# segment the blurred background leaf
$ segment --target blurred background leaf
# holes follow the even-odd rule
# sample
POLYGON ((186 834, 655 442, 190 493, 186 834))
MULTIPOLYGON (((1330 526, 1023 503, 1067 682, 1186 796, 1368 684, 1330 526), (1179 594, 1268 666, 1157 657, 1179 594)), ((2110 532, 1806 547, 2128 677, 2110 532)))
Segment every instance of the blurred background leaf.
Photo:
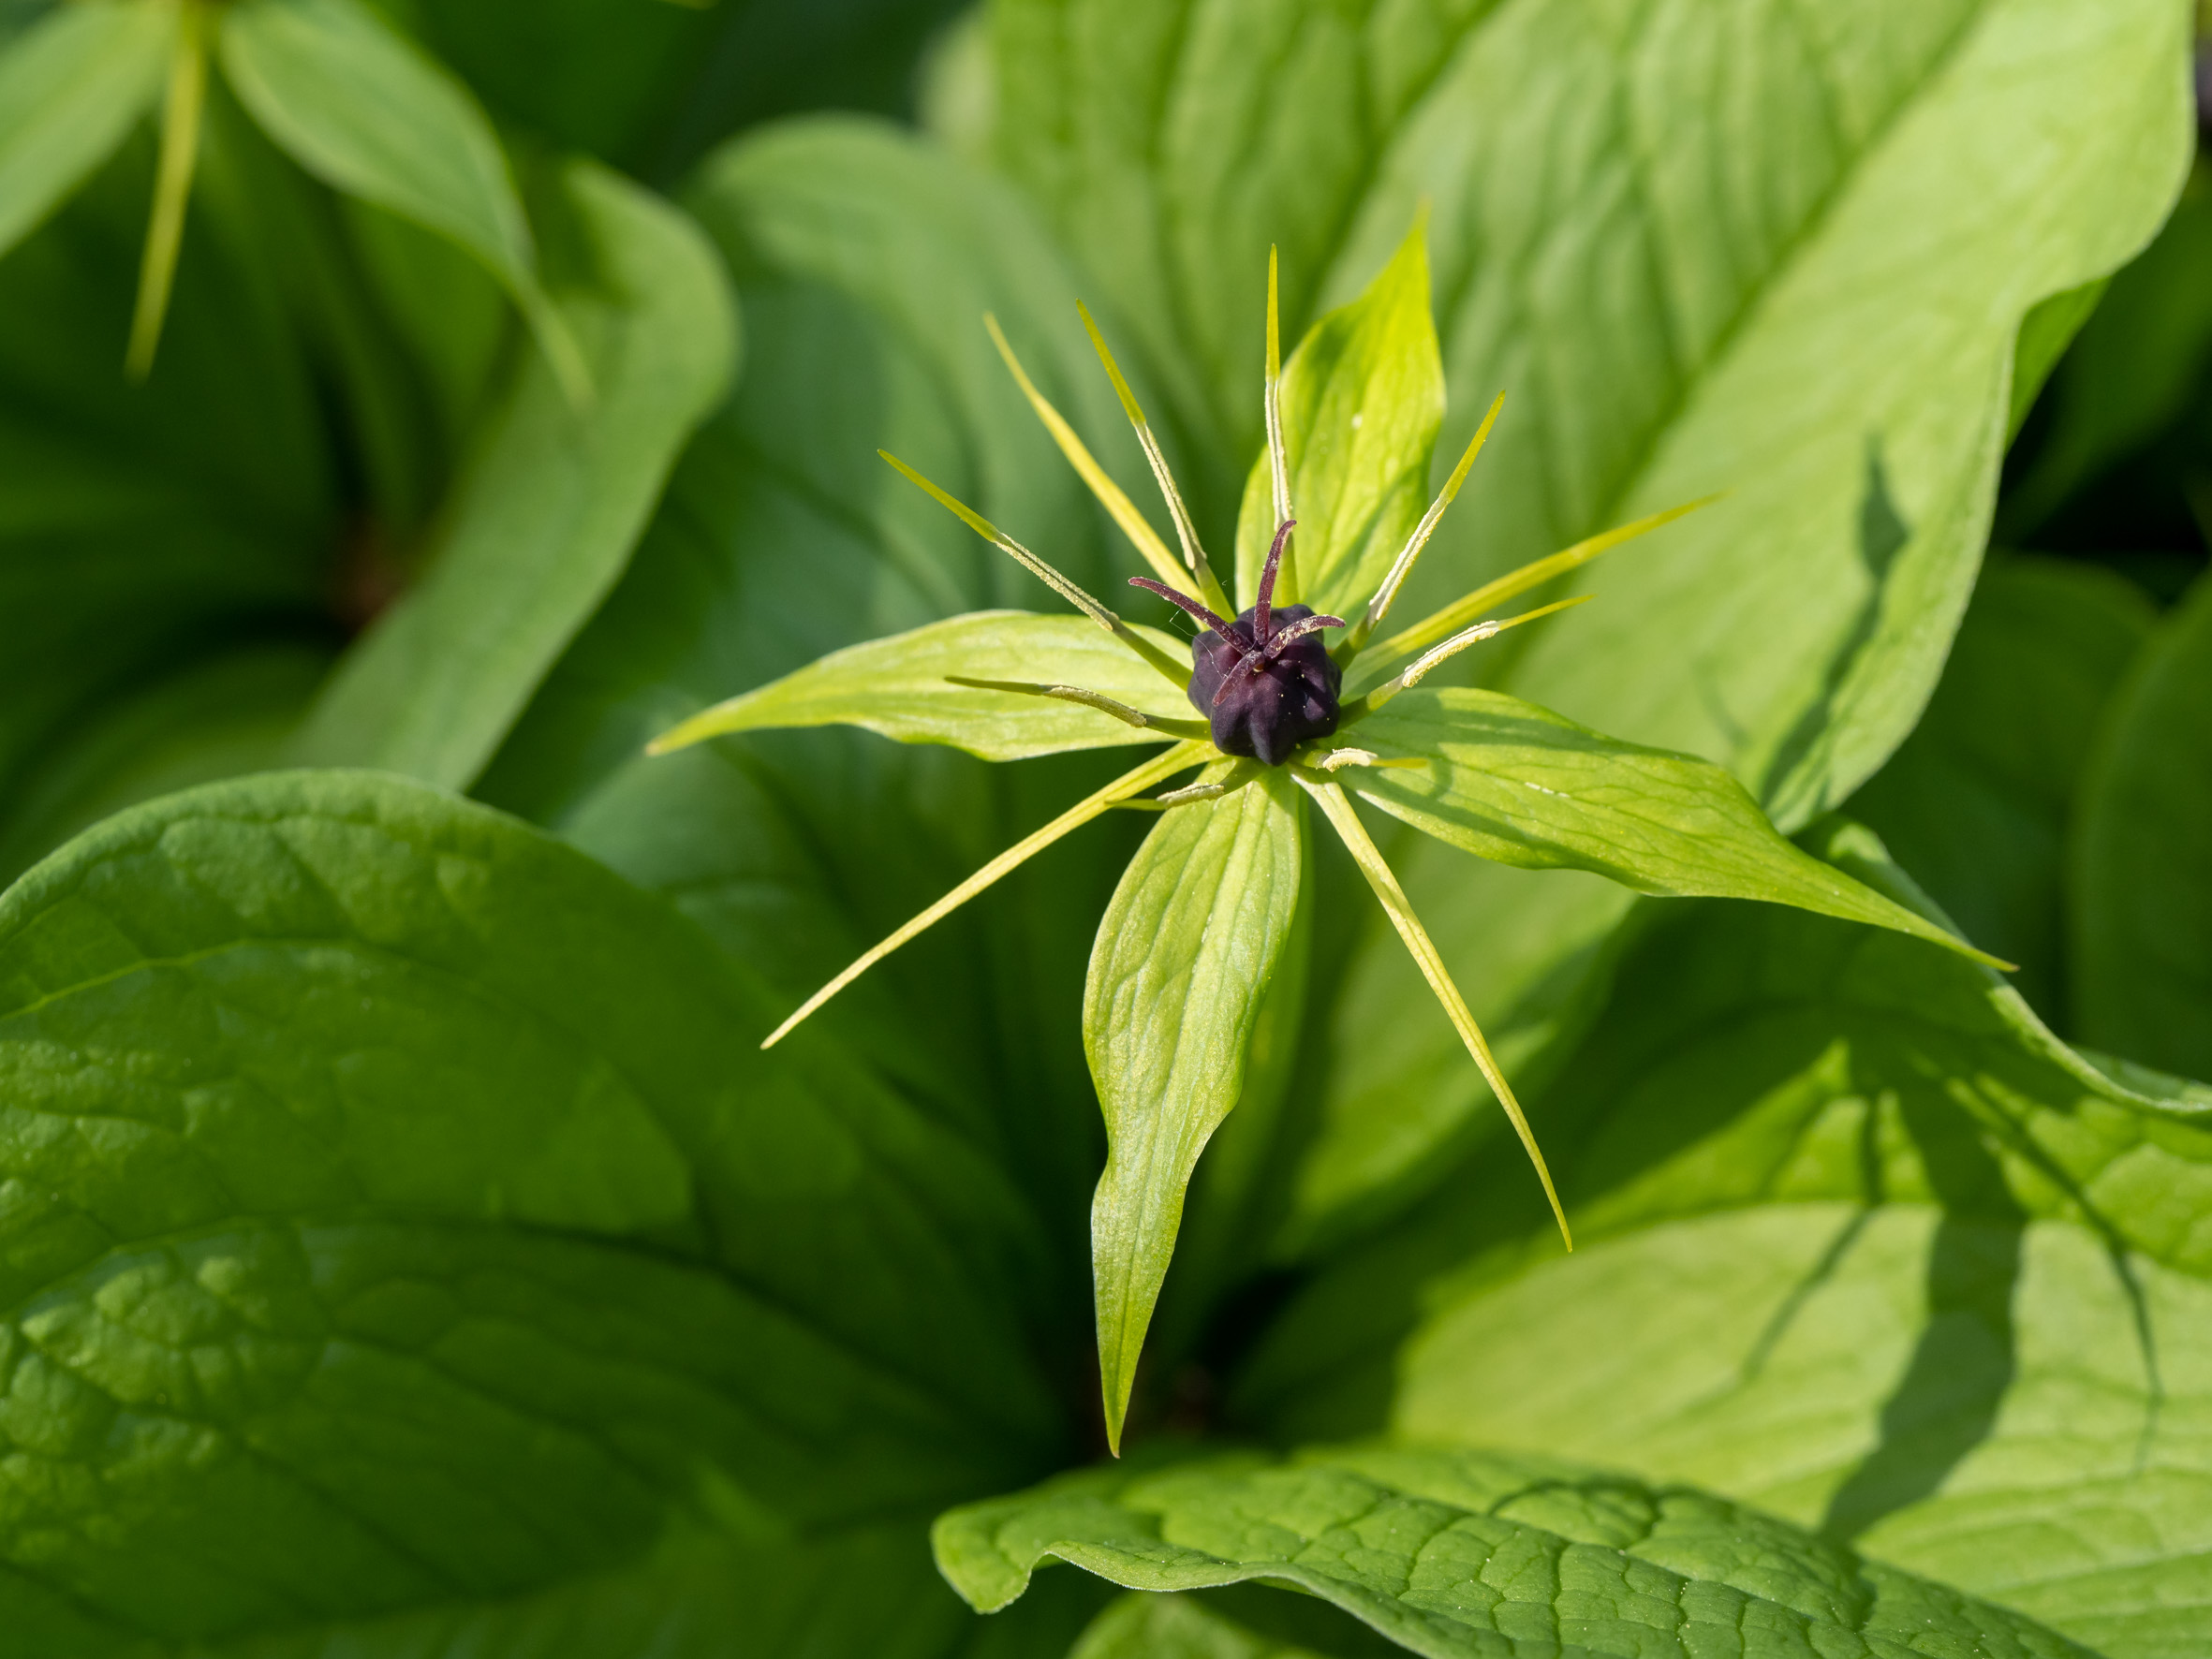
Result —
POLYGON ((2073 1002, 2082 1040, 2143 1064, 2193 1077, 2212 1077, 2212 580, 2202 579, 2161 623, 2108 707, 2087 767, 2072 848, 2073 1002))
POLYGON ((1885 767, 1854 796, 1847 810, 1880 833, 1895 858, 1971 940, 2020 967, 2013 985, 2048 1023, 2072 1030, 2065 1001, 2064 855, 2074 799, 2105 704, 2152 628, 2156 612, 2147 594, 2108 569, 2046 557, 1998 556, 1984 566, 1943 676, 1922 721, 1885 767))
POLYGON ((384 10, 415 32, 465 77, 498 115, 563 146, 588 151, 663 188, 674 185, 723 139, 751 125, 804 110, 832 110, 910 118, 918 97, 917 63, 933 37, 969 0, 707 0, 661 5, 654 0, 380 0, 384 10))

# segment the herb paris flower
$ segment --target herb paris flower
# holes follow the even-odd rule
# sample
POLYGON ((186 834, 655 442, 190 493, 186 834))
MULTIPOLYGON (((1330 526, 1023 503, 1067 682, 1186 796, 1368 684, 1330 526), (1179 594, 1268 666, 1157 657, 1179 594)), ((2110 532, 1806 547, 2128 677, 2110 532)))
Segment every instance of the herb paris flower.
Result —
POLYGON ((1423 686, 1438 666, 1504 631, 1584 602, 1585 595, 1499 618, 1494 608, 1702 505, 1695 502, 1609 531, 1488 582, 1401 632, 1376 637, 1498 417, 1498 398, 1426 511, 1417 511, 1443 402, 1424 246, 1418 228, 1362 298, 1317 322, 1287 366, 1279 360, 1273 256, 1269 272, 1264 450, 1247 489, 1239 545, 1254 550, 1246 605, 1231 604, 1139 404, 1087 309, 1082 317, 1153 472, 1181 546, 1178 559, 1029 378, 994 319, 985 323, 1013 376, 1061 449, 1153 570, 1131 580, 1202 624, 1185 659, 1172 637, 1128 623, 1019 542, 892 456, 891 464, 1087 617, 975 612, 854 647, 693 716, 654 741, 655 754, 738 730, 855 724, 904 741, 951 743, 993 760, 1123 743, 1165 742, 1166 749, 1031 833, 853 962, 768 1036, 772 1045, 862 973, 1055 840, 1114 807, 1164 814, 1123 876, 1095 941, 1085 995, 1084 1043, 1108 1126, 1109 1160, 1092 1206, 1095 1300, 1108 1441, 1117 1447, 1141 1349, 1179 1228, 1186 1188, 1206 1141, 1238 1101, 1261 1003, 1283 961, 1301 893, 1306 801, 1341 838, 1520 1138, 1567 1239, 1568 1224, 1526 1118, 1449 971, 1353 804, 1353 798, 1475 855, 1526 867, 1589 869, 1645 893, 1769 899, 1979 952, 1784 840, 1733 777, 1703 760, 1610 739, 1497 691, 1423 686), (1373 584, 1354 621, 1320 609, 1373 584), (1145 791, 1196 768, 1196 781, 1154 796, 1145 791))

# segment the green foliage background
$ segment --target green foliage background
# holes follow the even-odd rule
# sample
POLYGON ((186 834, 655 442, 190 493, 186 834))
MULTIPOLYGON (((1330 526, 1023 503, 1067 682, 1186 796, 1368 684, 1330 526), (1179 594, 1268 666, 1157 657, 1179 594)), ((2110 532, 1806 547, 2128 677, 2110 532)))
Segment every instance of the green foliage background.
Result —
MULTIPOLYGON (((153 374, 124 376, 174 0, 0 7, 0 1652, 62 1659, 1296 1655, 2199 1655, 2212 1648, 2212 188, 2191 120, 2192 19, 2184 0, 243 0, 226 7, 173 294, 153 374), (1368 286, 1424 209, 1445 391, 1355 483, 1392 544, 1502 389, 1507 412, 1415 581, 1417 609, 1610 525, 1720 490, 1723 502, 1570 579, 1600 601, 1454 662, 1421 698, 1475 709, 1501 693, 1727 768, 1806 855, 2020 965, 2007 977, 1923 940, 1728 898, 1642 898, 1588 872, 1472 862, 1399 825, 1423 805, 1381 777, 1369 818, 1527 1103, 1578 1231, 1567 1256, 1499 1113, 1342 854, 1286 840, 1276 790, 1140 855, 1143 883, 1197 880, 1264 913, 1265 963, 1121 949, 1099 995, 1170 1004, 1180 973, 1234 985, 1179 1016, 1242 1086, 1161 1154, 1195 1179, 1138 1378, 1126 1460, 1100 1461, 1090 1196, 1143 1103, 1098 1095, 1085 1062, 1085 957, 1143 827, 1109 815, 889 961, 775 1050, 759 1038, 846 961, 1114 769, 1087 752, 1004 766, 844 727, 749 732, 648 760, 648 737, 827 654, 972 611, 1042 609, 1036 584, 880 466, 891 449, 1102 593, 1138 567, 1038 425, 979 323, 994 312, 1040 386, 1132 493, 1146 468, 1074 313, 1097 312, 1186 483, 1208 546, 1256 563, 1264 260, 1280 244, 1286 345, 1368 286)), ((1091 710, 1025 703, 1006 756, 1117 741, 1091 710)), ((870 720, 911 738, 928 672, 885 656, 870 720)), ((794 681, 774 725, 846 718, 794 681)), ((1506 762, 1470 759, 1462 815, 1506 762)))

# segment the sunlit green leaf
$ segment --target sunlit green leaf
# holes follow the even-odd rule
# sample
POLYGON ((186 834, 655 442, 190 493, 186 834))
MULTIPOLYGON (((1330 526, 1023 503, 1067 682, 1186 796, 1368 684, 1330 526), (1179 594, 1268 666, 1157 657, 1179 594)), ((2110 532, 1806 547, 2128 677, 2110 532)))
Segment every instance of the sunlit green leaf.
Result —
POLYGON ((259 125, 302 166, 326 182, 453 239, 504 283, 536 330, 552 367, 572 402, 588 402, 591 374, 568 324, 540 286, 530 230, 496 134, 468 89, 357 0, 241 0, 222 17, 221 63, 232 88, 259 125))
POLYGON ((759 1054, 769 999, 680 918, 568 847, 479 806, 377 774, 289 773, 208 787, 109 820, 0 897, 0 1070, 12 1206, 5 1216, 7 1436, 41 1468, 0 1518, 0 1599, 25 1651, 81 1656, 127 1651, 123 1638, 225 1641, 415 1612, 414 1633, 501 1626, 495 1604, 551 1593, 538 1616, 637 1620, 639 1597, 685 1594, 671 1619, 721 1617, 731 1544, 772 1545, 944 1503, 1030 1466, 1054 1431, 1053 1409, 1004 1311, 1037 1243, 1023 1200, 988 1164, 827 1044, 759 1054))
MULTIPOLYGON (((1085 617, 989 610, 962 616, 836 652, 786 678, 697 713, 656 741, 656 749, 672 749, 729 732, 834 724, 859 726, 903 742, 945 743, 991 760, 1009 760, 1069 750, 1161 741, 1164 735, 1072 700, 952 683, 952 678, 1049 684, 1095 691, 1141 713, 1187 726, 1194 711, 1176 687, 1085 617)), ((1146 628, 1144 635, 1163 651, 1182 654, 1181 643, 1171 636, 1146 628)))
MULTIPOLYGON (((1281 413, 1292 510, 1299 522, 1288 565, 1296 580, 1284 595, 1325 613, 1357 617, 1428 504, 1429 460, 1443 412, 1443 372, 1436 338, 1424 235, 1417 225, 1391 261, 1356 301, 1324 316, 1305 335, 1283 368, 1281 413)), ((1262 453, 1248 476, 1236 530, 1236 587, 1240 603, 1250 605, 1275 529, 1268 459, 1262 453)))
POLYGON ((2212 727, 2212 582, 2201 578, 2181 606, 2160 625, 2111 704, 2084 776, 2069 874, 2074 949, 2071 985, 2075 1022, 2083 1040, 2139 1062, 2196 1078, 2212 1078, 2212 764, 2205 735, 2212 727))
POLYGON ((737 327, 718 261, 689 221, 647 193, 593 164, 577 163, 566 173, 566 191, 598 264, 596 284, 561 295, 562 309, 593 362, 599 391, 589 410, 574 410, 541 360, 529 360, 448 507, 432 572, 350 654, 302 734, 296 753, 316 762, 374 765, 459 788, 474 781, 545 675, 621 575, 688 435, 724 394, 734 364, 737 327))
POLYGON ((159 95, 177 22, 177 7, 157 0, 90 0, 55 8, 0 52, 0 254, 13 247, 110 156, 159 95))
POLYGON ((1055 1557, 1134 1589, 1173 1591, 1261 1580, 1322 1597, 1412 1652, 1445 1659, 1566 1652, 1641 1659, 1657 1652, 1724 1652, 1760 1659, 1815 1653, 1880 1656, 1951 1651, 1983 1659, 2075 1659, 2080 1650, 2028 1620, 1896 1570, 1760 1513, 1683 1488, 1659 1489, 1542 1458, 1374 1446, 1303 1453, 1288 1459, 1226 1456, 1151 1472, 1092 1471, 944 1516, 934 1532, 939 1566, 979 1609, 1004 1606, 1024 1593, 1034 1568, 1055 1557))
MULTIPOLYGON (((1611 1007, 1535 1110, 1577 1226, 1577 1252, 1564 1256, 1511 1148, 1461 1167, 1411 1218, 1321 1278, 1270 1334, 1246 1381, 1242 1409, 1272 1435, 1338 1435, 1391 1425, 1412 1435, 1553 1453, 1705 1487, 2040 1620, 2114 1659, 2181 1659, 2197 1648, 2212 1601, 2212 1491, 2203 1453, 2212 1386, 2212 1264, 2200 1221, 2212 1196, 2212 1090, 2166 1082, 2154 1094, 2101 1071, 2056 1041, 1997 975, 1896 936, 1768 906, 1695 904, 1663 912, 1624 965, 1611 1007)), ((1911 896, 1864 830, 1841 830, 1821 849, 1874 884, 1911 896)))
POLYGON ((2100 712, 2151 625, 2153 609, 2138 589, 2107 572, 2072 562, 2024 558, 1995 562, 1985 568, 1929 710, 1896 756, 1852 798, 1849 812, 1880 833, 1894 856, 1970 939, 2020 966, 2014 985, 2043 1017, 2063 1028, 2062 862, 2069 816, 2100 712))
POLYGON ((1388 757, 1431 756, 1423 768, 1349 768, 1339 776, 1359 797, 1450 844, 1486 859, 1530 868, 1585 869, 1646 893, 1765 900, 1893 929, 1975 954, 1953 933, 1805 853, 1777 833, 1741 785, 1721 769, 1691 756, 1616 741, 1514 697, 1469 688, 1415 689, 1399 694, 1352 728, 1359 742, 1388 757))
POLYGON ((1100 1366, 1110 1444, 1118 1442, 1145 1332, 1172 1256, 1190 1175, 1207 1140, 1237 1103, 1256 1018, 1291 928, 1299 894, 1303 854, 1300 800, 1280 769, 1265 769, 1257 780, 1223 798, 1177 808, 1162 817, 1128 868, 1099 925, 1084 999, 1084 1046, 1106 1121, 1109 1157, 1092 1206, 1092 1245, 1100 1366))

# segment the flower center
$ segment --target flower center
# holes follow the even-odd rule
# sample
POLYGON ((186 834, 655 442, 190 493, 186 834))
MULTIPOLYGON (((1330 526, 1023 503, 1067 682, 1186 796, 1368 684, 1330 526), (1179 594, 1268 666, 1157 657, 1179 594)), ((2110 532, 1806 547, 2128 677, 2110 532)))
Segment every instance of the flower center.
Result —
MULTIPOLYGON (((1334 733, 1338 724, 1341 671, 1331 660, 1320 631, 1307 631, 1281 642, 1272 656, 1257 633, 1258 605, 1242 612, 1222 633, 1210 628, 1198 635, 1192 642, 1193 676, 1187 692, 1191 702, 1209 721, 1214 744, 1224 754, 1255 757, 1269 765, 1282 765, 1300 743, 1334 733)), ((1292 625, 1315 614, 1310 607, 1295 605, 1272 609, 1273 636, 1279 640, 1292 625)))

